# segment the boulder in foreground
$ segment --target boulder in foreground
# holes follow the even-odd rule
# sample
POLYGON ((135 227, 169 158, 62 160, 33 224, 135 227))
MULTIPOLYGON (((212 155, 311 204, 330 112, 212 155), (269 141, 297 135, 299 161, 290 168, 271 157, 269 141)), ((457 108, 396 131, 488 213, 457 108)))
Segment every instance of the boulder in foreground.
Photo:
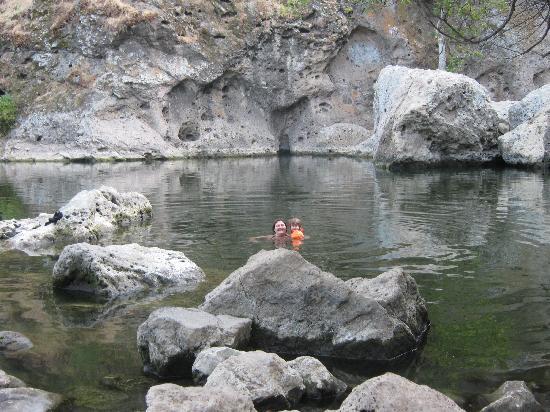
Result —
POLYGON ((0 370, 0 389, 10 388, 25 387, 27 387, 25 383, 19 379, 13 376, 9 375, 2 370, 0 370))
POLYGON ((269 352, 324 356, 352 359, 365 359, 387 361, 414 350, 428 327, 427 313, 423 299, 419 296, 414 279, 401 272, 396 272, 390 276, 405 277, 407 281, 395 281, 396 288, 405 285, 407 289, 393 293, 397 296, 403 294, 408 298, 396 299, 392 313, 367 293, 357 291, 347 283, 307 262, 299 253, 283 249, 269 251, 262 251, 251 257, 246 264, 228 276, 220 285, 207 295, 201 309, 214 314, 224 314, 252 319, 252 345, 269 352), (412 307, 398 307, 404 303, 412 307))
POLYGON ((104 186, 98 189, 81 191, 59 210, 62 216, 58 219, 54 215, 42 214, 33 219, 9 220, 0 222, 0 240, 4 240, 8 248, 18 249, 30 253, 43 253, 56 245, 64 245, 79 242, 95 243, 101 239, 113 234, 119 228, 133 224, 139 224, 151 218, 152 214, 152 206, 145 196, 136 192, 120 193, 114 188, 104 186))
POLYGON ((176 307, 163 307, 152 312, 147 320, 139 326, 137 333, 137 342, 139 351, 144 364, 144 370, 160 377, 182 377, 191 375, 191 369, 197 354, 206 348, 214 346, 226 346, 236 348, 242 347, 247 344, 250 336, 251 320, 224 315, 217 316, 195 309, 188 309, 176 307))
POLYGON ((146 396, 147 412, 253 412, 257 411, 249 397, 229 387, 221 387, 214 390, 210 390, 203 387, 184 387, 169 383, 157 385, 150 388, 146 396))
POLYGON ((251 398, 255 406, 264 409, 278 410, 288 408, 298 403, 304 392, 305 388, 301 375, 276 354, 259 351, 253 351, 231 357, 219 364, 208 378, 205 388, 214 392, 219 387, 227 385, 239 392, 245 394, 251 398))
POLYGON ((360 412, 365 411, 388 412, 415 412, 419 411, 430 412, 438 412, 442 411, 453 412, 464 412, 456 403, 446 396, 439 392, 424 385, 418 385, 404 378, 392 373, 385 374, 368 380, 353 389, 351 393, 343 402, 338 412, 360 412))
POLYGON ((104 247, 82 243, 65 246, 53 270, 53 287, 82 291, 109 298, 133 294, 147 290, 157 291, 162 288, 168 288, 182 290, 192 288, 205 279, 205 274, 198 266, 187 258, 182 252, 166 250, 154 247, 148 248, 137 244, 113 245, 104 247))

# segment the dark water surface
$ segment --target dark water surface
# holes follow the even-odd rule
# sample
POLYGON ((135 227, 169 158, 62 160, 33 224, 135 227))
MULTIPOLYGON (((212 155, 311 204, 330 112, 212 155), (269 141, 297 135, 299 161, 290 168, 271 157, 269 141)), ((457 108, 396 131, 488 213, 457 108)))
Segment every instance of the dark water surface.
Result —
MULTIPOLYGON (((155 381, 141 374, 141 363, 136 348, 136 329, 154 308, 169 305, 194 306, 202 302, 204 295, 261 248, 273 248, 271 244, 251 243, 249 237, 269 233, 273 217, 300 216, 310 237, 300 251, 308 261, 344 279, 358 276, 373 277, 392 267, 401 266, 414 276, 427 303, 432 326, 425 347, 409 362, 395 367, 397 372, 418 383, 426 384, 453 397, 469 411, 478 408, 478 395, 491 391, 508 379, 525 379, 548 410, 550 401, 550 176, 515 170, 449 170, 411 173, 395 173, 375 169, 370 162, 341 158, 285 157, 229 160, 198 160, 146 164, 136 163, 96 164, 0 164, 0 212, 2 219, 32 217, 41 212, 52 213, 81 190, 108 185, 123 191, 138 191, 146 195, 153 205, 154 217, 150 227, 128 239, 146 245, 182 251, 206 271, 208 280, 195 291, 156 300, 138 300, 107 306, 80 297, 52 291, 50 280, 55 257, 30 257, 15 251, 0 253, 0 330, 16 330, 28 336, 36 346, 30 351, 17 356, 0 356, 0 368, 33 386, 68 396, 76 410, 111 410, 130 411, 144 409, 144 394, 155 381)), ((357 384, 375 372, 367 365, 328 362, 347 383, 357 384)))

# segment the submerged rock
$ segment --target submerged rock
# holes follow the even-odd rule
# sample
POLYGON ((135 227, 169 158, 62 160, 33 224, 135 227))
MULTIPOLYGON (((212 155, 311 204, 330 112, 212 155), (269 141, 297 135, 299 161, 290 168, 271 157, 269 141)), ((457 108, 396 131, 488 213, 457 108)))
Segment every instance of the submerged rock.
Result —
POLYGON ((492 403, 482 409, 481 412, 542 412, 543 410, 542 406, 538 403, 524 381, 506 381, 493 393, 487 397, 491 399, 496 399, 492 403))
POLYGON ((42 412, 53 410, 61 404, 62 398, 60 395, 33 388, 8 388, 4 389, 0 389, 0 410, 3 412, 19 412, 23 411, 42 412))
POLYGON ((27 386, 24 382, 17 378, 13 376, 9 375, 2 370, 0 370, 0 389, 9 388, 25 387, 27 386))
POLYGON ((136 192, 120 193, 113 188, 104 186, 98 189, 81 191, 59 210, 63 216, 55 223, 45 225, 54 215, 42 214, 33 219, 0 221, 0 239, 6 240, 6 247, 22 250, 28 253, 43 253, 53 246, 79 242, 87 242, 94 243, 107 236, 112 235, 114 231, 122 227, 137 223, 141 223, 151 218, 152 214, 152 206, 145 196, 136 192))
POLYGON ((146 396, 147 412, 255 412, 256 410, 251 400, 247 395, 226 386, 218 387, 214 390, 209 389, 202 387, 183 387, 169 383, 157 385, 150 388, 146 396))
MULTIPOLYGON (((231 274, 216 288, 205 297, 205 301, 200 308, 213 314, 225 314, 253 319, 252 344, 261 349, 273 352, 337 357, 351 359, 391 360, 416 348, 428 324, 427 314, 424 302, 419 296, 413 279, 408 276, 406 282, 396 282, 396 287, 406 284, 408 289, 394 295, 411 294, 411 298, 403 299, 401 303, 412 304, 411 308, 394 308, 395 316, 369 295, 357 291, 345 282, 307 262, 299 253, 283 249, 262 251, 251 257, 245 265, 231 274), (403 314, 408 314, 405 320, 414 322, 409 325, 399 318, 403 314)), ((395 305, 401 304, 396 300, 395 305)))
POLYGON ((20 351, 27 350, 33 347, 32 341, 22 334, 18 332, 10 331, 0 331, 0 352, 15 352, 20 351))
POLYGON ((357 412, 366 411, 389 412, 410 412, 423 411, 427 412, 452 411, 464 411, 456 403, 446 396, 439 392, 424 385, 418 385, 404 378, 392 373, 385 374, 368 380, 353 389, 351 393, 344 401, 337 412, 357 412))
POLYGON ((264 409, 279 409, 288 408, 294 405, 300 400, 305 389, 301 376, 286 362, 276 354, 259 351, 253 351, 231 357, 219 364, 208 378, 205 388, 214 391, 219 387, 228 386, 241 393, 245 394, 251 398, 255 406, 264 409))
POLYGON ((510 164, 528 166, 541 166, 550 159, 550 104, 548 104, 529 120, 521 124, 509 132, 498 138, 499 145, 502 155, 504 161, 510 164))
POLYGON ((302 378, 305 386, 305 390, 304 397, 311 399, 331 399, 340 397, 347 390, 347 386, 344 382, 332 375, 320 361, 312 357, 307 356, 303 356, 286 363, 292 368, 297 371, 302 378))
POLYGON ((189 309, 174 307, 163 307, 152 312, 147 320, 139 326, 137 333, 137 342, 139 351, 144 364, 145 371, 161 377, 175 377, 190 376, 191 368, 197 354, 204 349, 213 346, 225 346, 237 348, 247 344, 250 336, 251 320, 223 315, 217 316, 195 309, 189 309))
POLYGON ((375 129, 372 143, 375 162, 387 165, 414 163, 425 163, 434 164, 451 161, 485 162, 497 159, 499 155, 497 143, 499 118, 492 107, 486 90, 474 80, 463 75, 436 70, 411 69, 398 66, 387 66, 381 71, 375 86, 374 110, 375 118, 375 129))
POLYGON ((192 371, 193 379, 197 382, 204 382, 216 367, 218 364, 231 357, 244 353, 244 352, 232 348, 224 347, 211 347, 200 352, 197 356, 192 366, 192 371))
POLYGON ((112 298, 122 295, 134 294, 146 290, 157 291, 162 288, 170 288, 181 290, 192 288, 205 279, 205 273, 181 252, 161 249, 154 247, 148 248, 137 244, 113 245, 104 247, 92 245, 85 243, 79 243, 65 247, 53 269, 53 283, 54 287, 88 292, 105 297, 112 298))

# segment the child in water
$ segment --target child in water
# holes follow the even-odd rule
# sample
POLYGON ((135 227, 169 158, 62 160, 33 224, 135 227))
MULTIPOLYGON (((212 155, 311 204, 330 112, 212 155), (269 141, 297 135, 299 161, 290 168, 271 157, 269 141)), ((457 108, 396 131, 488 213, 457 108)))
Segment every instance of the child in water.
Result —
POLYGON ((305 238, 303 225, 302 224, 301 220, 297 218, 292 218, 291 220, 290 218, 288 225, 290 229, 290 235, 292 240, 302 240, 305 238))

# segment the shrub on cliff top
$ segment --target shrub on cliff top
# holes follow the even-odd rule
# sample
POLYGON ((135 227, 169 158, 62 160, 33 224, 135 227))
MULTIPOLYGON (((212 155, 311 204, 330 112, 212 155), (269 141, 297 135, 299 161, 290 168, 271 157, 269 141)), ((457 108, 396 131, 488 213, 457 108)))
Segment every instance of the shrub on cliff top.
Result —
POLYGON ((6 135, 9 131, 15 124, 17 112, 15 104, 11 96, 7 94, 0 96, 0 135, 6 135))

